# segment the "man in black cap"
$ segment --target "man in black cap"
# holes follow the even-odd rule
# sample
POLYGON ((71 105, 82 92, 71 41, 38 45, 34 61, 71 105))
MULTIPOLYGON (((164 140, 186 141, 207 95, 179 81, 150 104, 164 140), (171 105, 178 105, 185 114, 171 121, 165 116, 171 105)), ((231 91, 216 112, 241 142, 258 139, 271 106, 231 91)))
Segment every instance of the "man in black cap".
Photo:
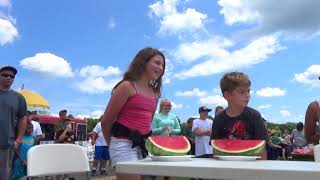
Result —
POLYGON ((24 134, 27 122, 26 116, 27 112, 27 106, 24 97, 20 94, 11 89, 11 85, 13 84, 17 71, 14 67, 9 66, 0 67, 0 179, 5 180, 10 179, 11 172, 12 168, 12 161, 14 152, 14 148, 18 149, 20 142, 21 144, 23 134, 24 134))
POLYGON ((194 132, 195 136, 195 155, 199 157, 206 157, 204 158, 212 157, 213 151, 213 147, 209 144, 210 140, 211 133, 212 127, 212 123, 213 123, 211 119, 208 119, 208 112, 212 111, 212 109, 210 109, 205 106, 201 106, 199 109, 199 113, 200 115, 199 119, 195 119, 193 122, 192 131, 194 132))

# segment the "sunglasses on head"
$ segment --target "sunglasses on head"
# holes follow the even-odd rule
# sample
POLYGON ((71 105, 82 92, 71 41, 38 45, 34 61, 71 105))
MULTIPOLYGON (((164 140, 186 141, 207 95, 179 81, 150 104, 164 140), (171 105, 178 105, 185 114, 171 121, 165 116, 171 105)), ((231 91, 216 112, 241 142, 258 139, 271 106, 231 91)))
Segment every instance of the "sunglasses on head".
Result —
POLYGON ((6 78, 9 77, 12 79, 16 78, 15 77, 15 75, 8 74, 4 73, 2 73, 1 76, 6 78))

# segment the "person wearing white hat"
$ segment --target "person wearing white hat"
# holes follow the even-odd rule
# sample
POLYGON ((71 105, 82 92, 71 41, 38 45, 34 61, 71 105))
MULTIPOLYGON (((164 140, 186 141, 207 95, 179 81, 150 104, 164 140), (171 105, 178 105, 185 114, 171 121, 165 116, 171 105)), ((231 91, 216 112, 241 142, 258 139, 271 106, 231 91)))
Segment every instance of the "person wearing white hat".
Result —
POLYGON ((199 157, 205 157, 207 158, 212 157, 213 151, 213 147, 209 144, 210 140, 211 133, 213 121, 210 119, 208 119, 208 112, 212 111, 212 109, 210 109, 205 106, 201 106, 199 109, 199 113, 200 115, 199 119, 195 119, 193 122, 192 131, 195 135, 195 155, 199 157))

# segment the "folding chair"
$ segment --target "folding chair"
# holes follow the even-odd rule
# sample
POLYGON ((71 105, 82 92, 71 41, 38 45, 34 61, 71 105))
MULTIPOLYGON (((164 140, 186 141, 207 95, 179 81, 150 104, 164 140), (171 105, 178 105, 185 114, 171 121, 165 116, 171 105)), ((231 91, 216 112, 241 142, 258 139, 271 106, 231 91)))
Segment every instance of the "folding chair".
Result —
POLYGON ((314 158, 315 162, 319 162, 320 164, 320 145, 316 145, 315 147, 314 145, 314 158))
POLYGON ((41 145, 35 146, 28 151, 27 156, 27 175, 32 177, 33 176, 48 176, 57 175, 78 173, 82 172, 86 172, 87 179, 90 180, 90 168, 89 161, 87 155, 85 151, 81 146, 73 144, 45 144, 41 145))

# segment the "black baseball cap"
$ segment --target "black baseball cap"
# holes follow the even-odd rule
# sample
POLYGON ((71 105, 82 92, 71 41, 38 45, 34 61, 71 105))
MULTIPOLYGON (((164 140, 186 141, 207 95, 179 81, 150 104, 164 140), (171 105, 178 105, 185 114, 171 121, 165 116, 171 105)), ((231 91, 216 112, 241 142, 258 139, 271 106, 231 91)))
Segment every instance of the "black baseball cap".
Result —
POLYGON ((3 70, 8 70, 13 72, 15 76, 17 73, 17 69, 11 66, 2 66, 4 67, 0 67, 0 72, 5 71, 3 70))
POLYGON ((59 115, 63 113, 67 113, 67 110, 64 109, 59 111, 59 115))
POLYGON ((205 106, 201 106, 199 109, 199 113, 203 112, 204 111, 209 112, 213 110, 208 108, 205 106))

